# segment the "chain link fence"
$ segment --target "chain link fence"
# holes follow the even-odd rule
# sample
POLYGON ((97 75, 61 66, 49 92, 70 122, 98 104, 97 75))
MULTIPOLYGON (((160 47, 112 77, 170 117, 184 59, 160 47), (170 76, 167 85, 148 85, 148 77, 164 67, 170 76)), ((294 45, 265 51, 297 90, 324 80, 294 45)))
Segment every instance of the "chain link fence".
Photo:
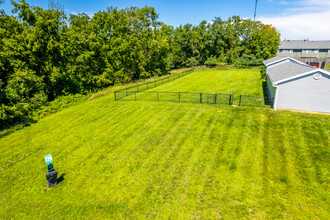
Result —
MULTIPOLYGON (((132 101, 142 100, 155 101, 161 101, 189 103, 197 103, 218 104, 222 104, 233 105, 234 94, 226 94, 218 93, 214 94, 206 93, 200 93, 178 92, 156 91, 143 91, 145 92, 128 91, 117 91, 115 94, 115 100, 132 101)), ((259 107, 272 106, 272 100, 270 97, 258 96, 253 96, 239 95, 239 106, 248 106, 259 107)))
MULTIPOLYGON (((154 91, 146 91, 142 92, 130 91, 117 91, 115 94, 115 100, 132 101, 142 100, 155 101, 181 102, 184 103, 197 103, 218 104, 222 104, 233 105, 234 94, 226 94, 218 93, 214 94, 206 93, 200 93, 178 92, 154 91)), ((258 96, 253 96, 239 95, 239 106, 246 106, 259 107, 272 106, 272 100, 270 97, 258 96)))
POLYGON ((272 106, 272 99, 270 97, 262 96, 252 96, 240 95, 239 104, 239 106, 248 106, 261 107, 268 106, 266 105, 272 106))
MULTIPOLYGON (((172 81, 187 75, 193 72, 195 70, 191 69, 178 74, 172 75, 171 76, 154 81, 134 86, 119 90, 114 93, 115 97, 115 101, 122 100, 138 100, 161 101, 178 102, 195 103, 222 104, 233 105, 234 99, 234 94, 228 94, 216 93, 217 94, 204 93, 175 92, 155 91, 146 91, 148 90, 172 81)), ((239 106, 248 106, 259 107, 272 106, 272 98, 264 96, 255 96, 239 95, 239 106)))
POLYGON ((132 92, 137 92, 135 93, 143 92, 145 91, 156 87, 172 81, 178 79, 191 73, 194 72, 194 68, 190 70, 184 71, 184 72, 169 76, 161 79, 146 83, 141 84, 123 89, 119 90, 115 92, 115 100, 119 100, 123 98, 132 94, 132 92))
POLYGON ((204 93, 198 93, 178 92, 174 92, 152 91, 138 92, 128 91, 123 91, 119 92, 116 92, 116 100, 139 100, 158 101, 181 102, 192 103, 196 103, 219 104, 223 104, 232 105, 234 94, 224 94, 218 93, 214 94, 204 93))

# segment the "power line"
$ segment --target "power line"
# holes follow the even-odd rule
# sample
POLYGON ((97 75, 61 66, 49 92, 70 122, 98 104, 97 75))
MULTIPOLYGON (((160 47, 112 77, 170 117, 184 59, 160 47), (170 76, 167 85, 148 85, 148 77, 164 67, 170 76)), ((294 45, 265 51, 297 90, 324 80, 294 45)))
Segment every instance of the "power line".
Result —
POLYGON ((257 4, 258 0, 256 0, 255 3, 254 17, 254 22, 256 17, 257 4))

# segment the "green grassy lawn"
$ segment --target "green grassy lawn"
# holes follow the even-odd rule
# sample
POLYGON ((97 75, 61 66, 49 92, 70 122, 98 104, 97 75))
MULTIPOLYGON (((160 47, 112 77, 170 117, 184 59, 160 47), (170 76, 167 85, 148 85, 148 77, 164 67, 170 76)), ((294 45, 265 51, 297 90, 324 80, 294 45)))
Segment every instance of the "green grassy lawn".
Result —
POLYGON ((325 69, 330 69, 330 64, 326 64, 325 67, 325 69))
MULTIPOLYGON (((317 218, 326 219, 330 217, 329 165, 330 115, 296 113, 287 111, 273 112, 272 109, 198 104, 138 101, 113 101, 112 94, 81 103, 44 118, 37 123, 6 136, 0 139, 0 219, 20 218, 49 219, 91 218, 96 219, 112 218, 116 219, 155 218, 161 219, 230 218, 317 218), (48 189, 46 185, 44 156, 50 152, 53 156, 54 166, 58 170, 61 181, 57 186, 48 189)), ((238 92, 248 91, 238 82, 231 88, 238 92)), ((210 93, 206 82, 200 81, 205 87, 190 86, 194 91, 196 87, 210 93)), ((260 94, 260 89, 251 87, 250 94, 260 94)), ((208 73, 216 70, 202 71, 206 77, 212 78, 208 73)), ((196 77, 194 73, 185 77, 187 81, 196 77)), ((228 72, 218 76, 230 78, 228 72)), ((241 78, 246 77, 241 69, 241 78)), ((261 85, 260 80, 253 85, 261 85)), ((176 82, 182 83, 183 77, 176 82)))
MULTIPOLYGON (((148 90, 150 92, 160 91, 163 92, 179 92, 202 93, 208 93, 213 94, 217 93, 228 94, 234 94, 234 104, 239 105, 239 95, 256 96, 263 96, 265 93, 266 85, 265 80, 261 79, 259 67, 253 69, 242 69, 224 70, 214 69, 198 70, 186 76, 148 90)), ((137 99, 157 100, 157 93, 143 93, 137 94, 137 99)), ((161 100, 167 100, 178 101, 178 94, 170 93, 162 93, 160 99, 161 100)), ((181 94, 181 100, 190 100, 193 102, 199 101, 199 94, 189 96, 184 94, 181 94)), ((220 101, 228 103, 224 100, 229 100, 228 96, 219 97, 220 101)), ((124 99, 128 100, 134 99, 134 92, 132 95, 124 99)), ((203 102, 207 99, 206 95, 203 95, 203 102)), ((252 99, 246 101, 252 101, 253 97, 252 99)))
POLYGON ((263 96, 263 90, 262 83, 265 81, 260 78, 260 71, 257 67, 253 69, 244 69, 222 70, 216 69, 198 70, 186 76, 179 79, 157 87, 149 91, 164 91, 185 92, 208 93, 219 93, 230 94, 232 93, 244 95, 259 96, 263 96))

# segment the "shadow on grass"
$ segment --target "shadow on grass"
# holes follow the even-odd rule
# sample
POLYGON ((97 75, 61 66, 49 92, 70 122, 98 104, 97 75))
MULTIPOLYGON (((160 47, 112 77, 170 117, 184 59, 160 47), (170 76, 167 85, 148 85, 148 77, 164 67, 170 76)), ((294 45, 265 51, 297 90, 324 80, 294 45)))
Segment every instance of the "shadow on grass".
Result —
POLYGON ((14 132, 22 129, 26 127, 30 126, 35 123, 37 122, 37 120, 30 118, 28 118, 18 124, 12 125, 13 126, 7 125, 3 125, 3 127, 0 127, 0 138, 2 138, 14 132))
POLYGON ((263 81, 262 84, 263 94, 264 100, 264 104, 266 105, 268 105, 272 106, 272 102, 270 97, 268 93, 267 85, 267 81, 263 81))
POLYGON ((57 180, 57 184, 62 183, 60 182, 64 181, 64 179, 65 173, 63 173, 57 180))
POLYGON ((267 82, 265 81, 262 82, 263 95, 264 97, 268 97, 267 86, 267 82))

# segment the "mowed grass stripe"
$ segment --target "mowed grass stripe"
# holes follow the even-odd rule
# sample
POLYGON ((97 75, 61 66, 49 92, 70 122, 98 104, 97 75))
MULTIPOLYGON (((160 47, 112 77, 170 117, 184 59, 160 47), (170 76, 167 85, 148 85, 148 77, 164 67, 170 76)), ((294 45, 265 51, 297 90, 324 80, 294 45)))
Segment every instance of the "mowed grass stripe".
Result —
MULTIPOLYGON (((168 198, 168 194, 173 193, 173 191, 177 185, 177 181, 173 181, 174 179, 179 180, 181 176, 180 172, 181 173, 185 166, 184 161, 182 161, 182 157, 186 158, 188 162, 193 149, 191 148, 186 148, 185 141, 190 139, 186 136, 186 131, 183 129, 181 129, 187 122, 190 117, 195 115, 187 115, 186 119, 182 120, 178 123, 178 127, 180 132, 175 136, 177 138, 170 139, 168 144, 172 146, 171 151, 167 154, 161 167, 161 172, 156 172, 154 171, 156 179, 155 180, 150 187, 154 184, 161 183, 167 183, 171 178, 172 180, 169 184, 159 186, 161 187, 154 193, 159 194, 158 200, 154 201, 149 201, 153 204, 161 203, 162 200, 171 200, 170 205, 173 201, 173 197, 168 198), (165 194, 159 192, 159 189, 164 189, 165 194), (157 173, 159 175, 157 178, 157 173)), ((192 135, 196 135, 195 131, 188 135, 188 136, 192 135)), ((155 213, 155 210, 152 211, 155 213)), ((191 111, 194 112, 194 110, 191 111)))
POLYGON ((263 96, 262 83, 263 81, 260 76, 260 70, 256 68, 257 69, 245 69, 223 70, 217 69, 197 70, 190 74, 186 76, 181 78, 157 87, 147 91, 161 91, 184 92, 209 93, 220 93, 229 94, 233 93, 237 94, 248 95, 263 96))
POLYGON ((109 95, 77 105, 45 118, 38 123, 0 139, 0 218, 81 218, 191 218, 327 218, 329 214, 329 152, 330 118, 326 115, 315 115, 245 107, 239 107, 142 101, 136 102, 113 102, 109 95), (55 167, 65 179, 56 187, 49 189, 45 186, 45 166, 43 156, 49 153, 53 154, 55 167), (44 206, 46 200, 51 202, 46 210, 44 206))
POLYGON ((185 198, 184 203, 186 206, 191 205, 193 209, 193 212, 190 212, 190 218, 196 218, 200 217, 203 211, 209 213, 209 217, 214 217, 214 204, 208 202, 207 199, 209 197, 213 190, 210 186, 213 181, 213 175, 215 171, 212 168, 215 153, 217 152, 217 142, 213 142, 215 136, 220 135, 215 132, 215 127, 220 125, 221 117, 208 117, 204 119, 207 121, 205 128, 209 128, 203 131, 203 139, 200 145, 200 150, 195 155, 194 159, 190 163, 191 168, 184 178, 182 183, 185 187, 179 188, 181 189, 180 194, 181 197, 185 198), (192 205, 190 201, 194 201, 192 205))
MULTIPOLYGON (((125 149, 123 149, 123 153, 124 151, 127 156, 128 157, 132 155, 136 156, 137 158, 131 160, 133 164, 135 160, 141 163, 139 164, 134 164, 136 165, 131 167, 135 167, 135 169, 128 173, 131 173, 135 175, 139 175, 139 170, 143 168, 143 164, 147 163, 149 155, 150 157, 152 152, 155 148, 159 149, 159 146, 157 142, 158 138, 153 140, 157 143, 151 144, 149 140, 149 136, 154 136, 152 132, 148 133, 150 134, 141 134, 142 141, 138 146, 138 148, 132 148, 138 150, 135 152, 125 152, 125 149)), ((167 128, 162 127, 162 133, 164 134, 160 134, 160 137, 165 136, 167 132, 174 128, 173 127, 170 123, 167 128)), ((156 126, 161 128, 162 124, 158 122, 158 126, 156 126)), ((149 127, 145 125, 145 129, 149 127)), ((180 117, 176 118, 179 119, 180 117)), ((148 115, 151 116, 153 115, 148 115)), ((157 121, 156 119, 155 122, 157 121)), ((151 131, 153 130, 148 130, 151 131)), ((160 140, 162 139, 161 137, 160 140)))

